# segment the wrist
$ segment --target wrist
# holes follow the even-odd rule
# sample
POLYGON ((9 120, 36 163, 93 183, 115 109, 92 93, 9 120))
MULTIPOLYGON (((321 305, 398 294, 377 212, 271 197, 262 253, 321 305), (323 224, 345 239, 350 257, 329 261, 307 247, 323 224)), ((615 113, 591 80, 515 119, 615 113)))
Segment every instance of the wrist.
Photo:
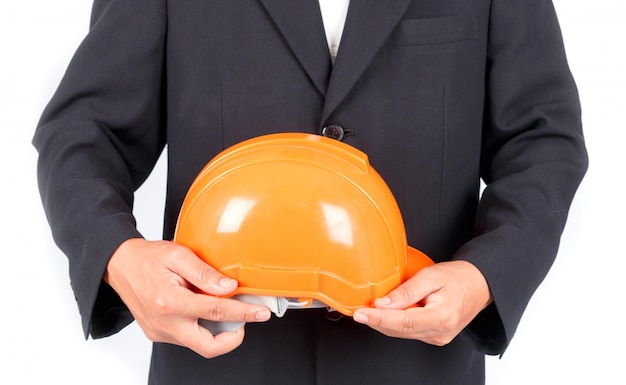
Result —
POLYGON ((137 247, 137 244, 147 241, 142 238, 129 238, 122 242, 115 250, 110 257, 103 275, 103 281, 113 287, 111 280, 115 273, 114 273, 123 262, 126 256, 133 254, 133 249, 137 247))

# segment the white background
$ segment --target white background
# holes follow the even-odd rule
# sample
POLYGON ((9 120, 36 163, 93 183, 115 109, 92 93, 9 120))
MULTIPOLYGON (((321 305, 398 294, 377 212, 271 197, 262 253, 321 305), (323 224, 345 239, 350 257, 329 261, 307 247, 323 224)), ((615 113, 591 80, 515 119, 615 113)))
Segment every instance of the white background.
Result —
MULTIPOLYGON (((1 248, 0 255, 1 335, 0 384, 146 384, 150 345, 135 324, 110 338, 95 341, 83 339, 78 313, 69 284, 66 259, 53 244, 37 192, 35 167, 36 155, 30 141, 39 116, 56 88, 73 52, 87 31, 91 2, 86 0, 1 0, 0 7, 0 176, 0 224, 1 248)), ((624 297, 626 293, 625 202, 626 149, 625 145, 626 81, 626 3, 622 0, 556 0, 555 5, 560 18, 571 68, 577 80, 583 105, 585 131, 591 162, 590 169, 574 202, 557 261, 548 277, 531 302, 514 339, 504 357, 488 357, 487 380, 489 385, 542 384, 626 384, 626 373, 624 297)), ((147 237, 157 239, 160 235, 164 182, 164 166, 162 161, 152 177, 139 192, 136 212, 140 228, 147 237)))

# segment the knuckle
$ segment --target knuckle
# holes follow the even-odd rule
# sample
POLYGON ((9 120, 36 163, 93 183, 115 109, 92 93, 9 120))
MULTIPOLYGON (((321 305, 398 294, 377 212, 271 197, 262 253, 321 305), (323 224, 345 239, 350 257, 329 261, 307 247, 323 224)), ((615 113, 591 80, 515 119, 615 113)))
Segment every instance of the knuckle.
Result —
POLYGON ((410 315, 406 315, 401 321, 400 325, 402 330, 406 332, 412 332, 417 326, 417 319, 414 317, 410 315))
POLYGON ((218 274, 216 270, 211 267, 207 265, 197 270, 198 277, 197 278, 199 282, 208 283, 209 283, 217 279, 218 274))
POLYGON ((154 307, 156 311, 159 315, 166 316, 173 314, 176 312, 175 302, 171 295, 163 293, 156 298, 154 302, 154 307))
POLYGON ((383 315, 378 316, 372 315, 370 315, 370 319, 369 324, 374 327, 379 328, 380 328, 384 327, 385 323, 385 319, 383 315))
POLYGON ((239 314, 239 319, 244 321, 245 322, 250 322, 255 321, 256 313, 254 310, 247 310, 243 309, 239 314))
POLYGON ((397 289, 396 288, 397 292, 402 299, 406 301, 410 301, 412 297, 411 292, 406 285, 401 285, 397 289))
POLYGON ((217 301, 208 308, 208 312, 207 316, 209 320, 216 321, 222 321, 226 320, 226 316, 227 312, 225 304, 221 301, 217 301))
POLYGON ((172 247, 172 245, 168 242, 162 242, 157 245, 159 252, 157 253, 165 262, 170 263, 174 262, 180 259, 182 251, 181 248, 176 247, 172 247))

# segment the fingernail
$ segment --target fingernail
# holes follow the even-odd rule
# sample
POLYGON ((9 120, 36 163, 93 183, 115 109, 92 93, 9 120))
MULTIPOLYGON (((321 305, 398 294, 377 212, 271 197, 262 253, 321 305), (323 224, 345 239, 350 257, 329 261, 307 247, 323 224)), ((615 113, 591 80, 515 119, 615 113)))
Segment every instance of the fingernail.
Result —
POLYGON ((255 314, 255 317, 257 321, 268 321, 271 316, 271 314, 269 310, 261 310, 255 314))
POLYGON ((225 278, 221 278, 218 283, 220 287, 227 289, 231 287, 235 284, 236 281, 234 279, 223 277, 225 278))
POLYGON ((361 312, 355 312, 353 316, 353 318, 356 322, 363 323, 365 323, 364 324, 369 322, 369 319, 366 314, 364 314, 361 312))
POLYGON ((378 306, 386 306, 391 304, 391 298, 386 296, 387 297, 382 297, 375 300, 375 304, 378 306))

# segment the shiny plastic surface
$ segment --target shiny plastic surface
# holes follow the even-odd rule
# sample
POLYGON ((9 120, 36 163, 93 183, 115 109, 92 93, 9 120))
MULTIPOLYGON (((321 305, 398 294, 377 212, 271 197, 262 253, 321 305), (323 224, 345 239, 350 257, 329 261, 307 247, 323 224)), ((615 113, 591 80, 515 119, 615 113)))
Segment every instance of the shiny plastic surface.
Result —
POLYGON ((364 153, 344 143, 319 136, 299 133, 284 133, 262 136, 242 142, 224 151, 212 160, 199 174, 189 190, 180 212, 174 241, 190 248, 202 259, 223 273, 239 281, 238 293, 317 299, 346 315, 351 315, 357 308, 371 305, 374 299, 384 295, 420 269, 433 263, 427 256, 407 245, 403 221, 395 199, 384 181, 370 165, 364 153))

